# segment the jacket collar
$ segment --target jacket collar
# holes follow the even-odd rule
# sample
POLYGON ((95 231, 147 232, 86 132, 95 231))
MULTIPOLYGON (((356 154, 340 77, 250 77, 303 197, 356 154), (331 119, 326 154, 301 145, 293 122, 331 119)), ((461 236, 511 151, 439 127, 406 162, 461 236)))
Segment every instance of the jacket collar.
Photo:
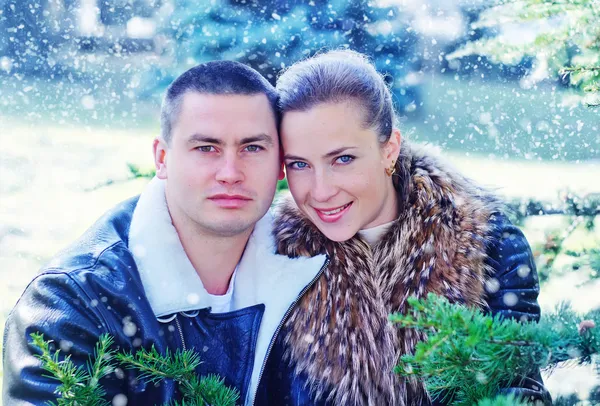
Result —
POLYGON ((150 182, 141 195, 133 214, 129 234, 129 247, 136 262, 145 292, 154 313, 158 317, 178 312, 195 310, 209 307, 209 296, 194 268, 186 255, 175 228, 172 223, 166 202, 164 181, 154 177, 150 182))
MULTIPOLYGON (((164 181, 154 177, 142 193, 133 214, 129 234, 129 247, 136 262, 145 292, 156 316, 160 317, 178 312, 198 310, 210 306, 210 297, 184 250, 170 216, 166 202, 164 181)), ((272 215, 268 213, 256 223, 237 268, 234 283, 233 306, 234 310, 264 302, 272 292, 274 280, 286 279, 287 287, 282 292, 293 299, 318 271, 325 260, 323 255, 312 259, 292 259, 275 253, 272 232, 272 215)))

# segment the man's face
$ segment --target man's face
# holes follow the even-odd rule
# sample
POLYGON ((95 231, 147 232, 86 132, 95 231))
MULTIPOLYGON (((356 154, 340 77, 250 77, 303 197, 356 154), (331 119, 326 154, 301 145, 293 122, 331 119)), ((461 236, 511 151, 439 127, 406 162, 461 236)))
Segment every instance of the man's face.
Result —
POLYGON ((268 210, 275 194, 277 179, 282 173, 277 130, 274 115, 266 95, 215 95, 190 92, 184 94, 178 117, 174 119, 169 146, 161 140, 155 140, 155 156, 158 178, 167 179, 166 194, 169 210, 176 226, 186 221, 201 234, 217 236, 232 236, 251 231, 254 225, 268 210))

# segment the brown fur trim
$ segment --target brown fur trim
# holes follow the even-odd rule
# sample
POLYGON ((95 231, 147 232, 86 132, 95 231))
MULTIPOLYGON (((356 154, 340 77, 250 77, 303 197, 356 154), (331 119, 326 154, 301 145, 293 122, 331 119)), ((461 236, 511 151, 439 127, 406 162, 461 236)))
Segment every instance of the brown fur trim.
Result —
POLYGON ((280 204, 274 232, 278 251, 291 257, 328 253, 331 262, 319 279, 306 293, 285 324, 286 357, 297 372, 307 374, 309 388, 316 399, 326 396, 338 405, 422 405, 430 402, 422 383, 416 380, 407 380, 393 374, 392 369, 400 355, 413 352, 416 343, 422 339, 417 332, 391 327, 387 317, 390 312, 404 312, 407 298, 412 295, 422 298, 431 292, 448 297, 451 301, 484 307, 484 281, 490 270, 486 268, 486 239, 490 232, 488 223, 491 213, 500 209, 500 205, 495 198, 460 175, 422 147, 410 146, 405 157, 409 175, 405 189, 408 193, 404 209, 377 246, 372 249, 358 236, 340 243, 327 240, 289 198, 280 204))

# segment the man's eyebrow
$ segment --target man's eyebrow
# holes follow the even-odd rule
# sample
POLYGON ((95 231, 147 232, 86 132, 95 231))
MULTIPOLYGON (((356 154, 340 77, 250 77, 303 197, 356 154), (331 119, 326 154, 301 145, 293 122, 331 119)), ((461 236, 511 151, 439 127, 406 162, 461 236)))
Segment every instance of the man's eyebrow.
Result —
POLYGON ((249 143, 260 142, 264 142, 268 144, 270 146, 274 145, 273 139, 270 135, 263 133, 257 135, 243 138, 240 142, 240 145, 251 144, 249 143))
MULTIPOLYGON (((224 145, 223 141, 217 138, 208 136, 201 134, 196 133, 188 138, 188 143, 192 144, 195 143, 208 143, 218 145, 224 145)), ((257 135, 243 138, 240 140, 239 145, 244 145, 256 142, 264 142, 271 146, 274 145, 273 138, 267 134, 262 133, 257 135)))
POLYGON ((212 144, 221 145, 222 141, 216 138, 196 133, 192 135, 191 135, 188 140, 188 144, 199 143, 208 143, 212 144))

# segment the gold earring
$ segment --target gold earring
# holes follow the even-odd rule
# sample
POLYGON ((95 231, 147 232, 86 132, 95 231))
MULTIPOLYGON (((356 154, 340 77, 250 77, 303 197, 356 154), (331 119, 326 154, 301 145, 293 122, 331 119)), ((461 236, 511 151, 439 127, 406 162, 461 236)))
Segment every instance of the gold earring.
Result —
POLYGON ((395 161, 392 161, 392 163, 390 167, 385 169, 386 174, 390 177, 396 172, 395 161))

